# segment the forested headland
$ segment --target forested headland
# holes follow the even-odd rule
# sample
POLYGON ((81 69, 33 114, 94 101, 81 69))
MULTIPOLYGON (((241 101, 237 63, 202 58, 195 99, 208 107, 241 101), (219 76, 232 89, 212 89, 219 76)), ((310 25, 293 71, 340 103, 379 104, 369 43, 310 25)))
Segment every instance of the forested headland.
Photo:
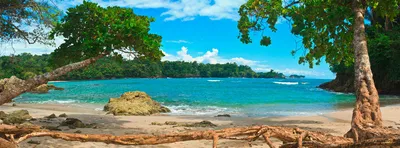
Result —
MULTIPOLYGON (((172 61, 160 61, 156 62, 148 60, 125 60, 121 61, 116 57, 110 56, 98 60, 97 62, 85 68, 71 72, 66 75, 59 78, 59 80, 76 80, 99 79, 126 78, 159 78, 168 77, 175 78, 198 77, 222 77, 220 78, 233 77, 260 78, 285 78, 284 74, 272 70, 268 72, 254 72, 249 66, 243 65, 239 65, 235 63, 215 64, 207 64, 194 62, 172 61)), ((23 79, 28 79, 38 74, 42 74, 54 70, 56 66, 51 64, 50 65, 51 55, 43 54, 45 55, 34 55, 27 53, 13 56, 4 56, 0 57, 0 78, 7 78, 14 75, 23 79)))
MULTIPOLYGON (((400 39, 400 25, 395 24, 390 31, 386 31, 382 29, 375 29, 369 26, 366 30, 368 37, 368 45, 370 58, 371 68, 374 75, 373 76, 378 92, 381 94, 400 95, 400 39)), ((332 65, 330 70, 336 74, 336 79, 330 82, 320 85, 321 88, 326 89, 333 91, 351 93, 355 91, 354 86, 354 64, 345 65, 343 61, 342 64, 332 65)))

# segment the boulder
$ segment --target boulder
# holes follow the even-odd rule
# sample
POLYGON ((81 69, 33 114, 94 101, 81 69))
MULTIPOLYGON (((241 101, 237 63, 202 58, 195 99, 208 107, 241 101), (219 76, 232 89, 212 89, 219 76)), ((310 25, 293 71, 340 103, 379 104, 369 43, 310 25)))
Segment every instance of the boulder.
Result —
POLYGON ((208 121, 204 120, 206 121, 197 122, 192 124, 188 124, 187 127, 214 127, 218 126, 212 123, 213 122, 208 121))
POLYGON ((6 124, 19 124, 23 123, 28 120, 33 118, 31 117, 33 116, 30 116, 28 111, 26 110, 19 110, 15 111, 6 116, 3 121, 6 124))
POLYGON ((67 126, 72 129, 79 128, 85 128, 88 126, 81 121, 81 120, 74 118, 66 118, 66 120, 61 123, 60 126, 67 126))
POLYGON ((157 102, 151 99, 151 97, 144 92, 136 91, 134 92, 127 92, 123 94, 120 98, 110 98, 109 102, 105 105, 104 110, 105 111, 114 115, 120 116, 121 115, 137 115, 144 116, 153 114, 158 113, 166 113, 171 111, 167 108, 162 106, 157 102))
POLYGON ((73 133, 82 133, 82 131, 78 130, 73 133))
POLYGON ((215 116, 216 117, 232 117, 228 114, 223 114, 215 116))
POLYGON ((64 113, 62 114, 60 114, 59 117, 66 117, 68 116, 64 113))
MULTIPOLYGON (((0 79, 0 92, 7 91, 11 92, 15 92, 20 91, 27 87, 27 82, 18 78, 15 76, 11 76, 10 78, 0 79)), ((9 103, 13 100, 11 99, 6 101, 9 103)))
POLYGON ((50 90, 64 90, 64 88, 60 88, 55 86, 52 84, 43 84, 35 88, 30 91, 32 93, 36 93, 41 94, 50 92, 48 91, 50 90))
POLYGON ((0 111, 0 119, 2 120, 6 118, 7 116, 7 115, 4 111, 0 111))
POLYGON ((53 118, 57 118, 57 117, 54 113, 50 115, 45 117, 46 118, 50 119, 53 118))
POLYGON ((47 129, 51 131, 63 131, 56 126, 42 126, 42 128, 47 129))

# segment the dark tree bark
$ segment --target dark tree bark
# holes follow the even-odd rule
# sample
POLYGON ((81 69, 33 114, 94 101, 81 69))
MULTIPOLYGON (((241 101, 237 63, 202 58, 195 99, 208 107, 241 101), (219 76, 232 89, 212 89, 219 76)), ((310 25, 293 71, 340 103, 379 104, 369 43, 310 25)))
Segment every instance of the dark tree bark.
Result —
POLYGON ((376 128, 382 128, 382 117, 380 109, 379 98, 378 93, 375 87, 372 71, 371 71, 366 39, 365 32, 364 16, 366 8, 365 4, 365 0, 353 0, 353 4, 352 8, 354 13, 354 23, 353 27, 354 33, 353 45, 354 49, 355 62, 354 66, 355 70, 355 78, 354 82, 355 86, 356 102, 355 107, 353 111, 352 124, 351 122, 352 129, 345 136, 350 137, 356 141, 363 140, 374 137, 366 133, 367 129, 376 128))
POLYGON ((15 77, 10 77, 12 78, 0 80, 0 105, 4 105, 2 104, 9 102, 14 98, 25 92, 26 92, 40 85, 45 84, 49 81, 54 80, 59 77, 66 74, 71 71, 83 68, 95 62, 99 59, 107 55, 108 54, 101 54, 95 57, 91 58, 90 58, 80 62, 74 63, 58 68, 55 70, 51 72, 40 75, 38 75, 33 78, 26 80, 22 80, 15 77))

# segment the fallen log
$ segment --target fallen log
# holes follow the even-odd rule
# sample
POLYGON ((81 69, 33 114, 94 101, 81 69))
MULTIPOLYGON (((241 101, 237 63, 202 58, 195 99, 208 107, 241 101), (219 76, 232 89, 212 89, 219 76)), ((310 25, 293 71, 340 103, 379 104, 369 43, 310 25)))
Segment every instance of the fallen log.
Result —
POLYGON ((169 143, 192 140, 213 140, 213 147, 217 147, 218 139, 230 139, 254 141, 263 136, 265 141, 271 147, 275 147, 269 139, 271 137, 279 139, 285 142, 298 142, 310 140, 314 140, 326 145, 330 145, 334 142, 341 144, 348 144, 353 142, 353 140, 349 138, 334 136, 318 132, 305 131, 297 128, 266 126, 252 126, 250 127, 241 127, 229 128, 218 130, 213 130, 197 131, 182 133, 176 133, 160 135, 147 135, 143 134, 135 135, 127 135, 117 136, 106 134, 87 134, 67 133, 51 131, 36 131, 22 136, 15 140, 16 143, 20 143, 23 141, 32 137, 39 137, 48 136, 65 140, 70 141, 100 142, 117 144, 128 145, 152 145, 169 143))
MULTIPOLYGON (((175 133, 159 135, 148 135, 144 134, 132 135, 124 135, 118 136, 107 134, 89 134, 67 133, 43 130, 38 131, 36 130, 29 130, 33 132, 21 135, 13 140, 9 139, 11 142, 20 143, 30 138, 47 136, 70 141, 95 142, 100 142, 124 145, 153 145, 170 143, 193 140, 213 140, 213 148, 217 147, 219 139, 228 139, 253 141, 257 140, 262 136, 266 143, 273 148, 277 147, 268 139, 272 137, 280 140, 285 143, 279 147, 287 148, 288 147, 342 147, 358 147, 382 145, 387 146, 400 146, 400 137, 396 137, 387 139, 382 138, 365 140, 365 141, 354 143, 353 139, 340 136, 334 136, 320 132, 308 131, 296 128, 269 126, 252 126, 250 127, 241 127, 227 128, 219 130, 212 130, 196 131, 181 133, 175 133)), ((0 125, 0 133, 6 131, 10 134, 11 129, 18 132, 29 131, 23 128, 14 126, 8 126, 5 128, 0 125), (8 129, 6 130, 1 130, 2 129, 8 129)))

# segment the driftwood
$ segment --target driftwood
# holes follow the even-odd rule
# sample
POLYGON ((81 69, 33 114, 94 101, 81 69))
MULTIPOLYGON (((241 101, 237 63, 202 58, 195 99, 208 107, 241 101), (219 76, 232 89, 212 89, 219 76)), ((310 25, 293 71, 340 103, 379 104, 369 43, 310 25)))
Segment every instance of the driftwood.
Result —
MULTIPOLYGON (((213 140, 213 148, 217 148, 218 140, 221 139, 242 140, 253 141, 258 139, 262 136, 266 143, 273 148, 277 147, 268 139, 271 137, 278 139, 285 143, 279 147, 287 148, 285 147, 300 147, 304 146, 309 147, 330 147, 369 146, 379 145, 394 146, 400 145, 400 137, 371 139, 356 143, 354 143, 353 139, 340 136, 334 136, 320 132, 308 131, 297 128, 270 126, 261 126, 241 127, 229 128, 218 130, 213 130, 195 131, 183 133, 176 133, 160 135, 147 135, 143 134, 133 135, 125 135, 117 136, 106 134, 87 134, 67 133, 43 130, 40 130, 37 126, 31 127, 21 127, 6 125, 0 125, 0 133, 10 135, 6 139, 13 143, 17 144, 32 137, 40 137, 47 136, 61 139, 69 141, 100 142, 127 145, 152 145, 170 143, 182 141, 197 140, 213 140)), ((0 139, 0 144, 5 141, 0 139)))

